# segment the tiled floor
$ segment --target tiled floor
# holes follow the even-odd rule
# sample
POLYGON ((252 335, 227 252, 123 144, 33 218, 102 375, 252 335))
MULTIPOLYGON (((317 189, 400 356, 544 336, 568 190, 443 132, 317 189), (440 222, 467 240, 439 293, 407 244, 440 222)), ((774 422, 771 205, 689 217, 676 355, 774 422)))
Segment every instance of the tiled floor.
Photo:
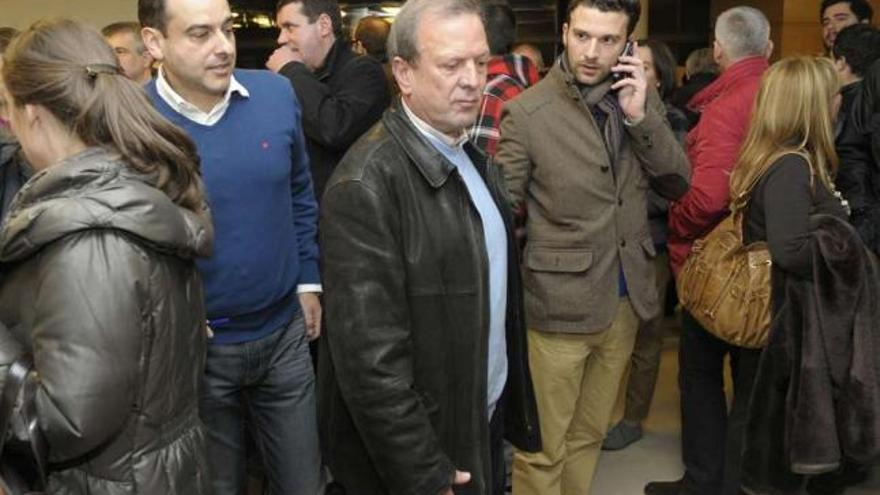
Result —
MULTIPOLYGON (((665 343, 658 383, 649 417, 643 426, 645 435, 641 440, 620 451, 602 453, 593 485, 592 495, 641 495, 645 484, 650 481, 678 479, 682 475, 683 469, 680 453, 680 425, 679 396, 677 382, 677 358, 676 341, 668 338, 665 343)), ((619 418, 622 413, 622 402, 619 411, 614 418, 619 418)))
MULTIPOLYGON (((680 460, 680 425, 679 396, 677 384, 677 340, 672 337, 665 340, 659 378, 649 417, 644 425, 645 435, 643 439, 620 451, 602 453, 591 495, 642 495, 644 485, 649 481, 678 479, 684 470, 680 460)), ((844 495, 880 495, 880 467, 873 474, 872 479, 861 486, 847 490, 844 495)), ((621 401, 615 419, 623 413, 621 401)))
MULTIPOLYGON (((673 325, 667 325, 659 378, 649 417, 644 424, 645 437, 622 451, 602 453, 591 495, 642 495, 644 486, 649 481, 678 479, 684 470, 680 460, 680 427, 679 396, 677 382, 677 338, 673 325)), ((848 490, 844 495, 880 495, 880 467, 869 482, 862 486, 848 490)), ((618 405, 615 421, 622 415, 622 399, 618 405)), ((257 484, 248 492, 252 495, 261 493, 257 484)))

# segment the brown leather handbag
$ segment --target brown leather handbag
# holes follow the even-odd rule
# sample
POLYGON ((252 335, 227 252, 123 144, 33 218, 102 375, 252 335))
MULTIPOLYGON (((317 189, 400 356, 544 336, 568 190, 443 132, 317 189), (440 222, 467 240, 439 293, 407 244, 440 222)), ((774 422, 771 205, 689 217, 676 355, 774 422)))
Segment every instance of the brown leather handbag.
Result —
POLYGON ((682 305, 704 328, 717 337, 733 345, 749 348, 762 348, 767 342, 770 320, 770 283, 771 261, 766 242, 755 242, 747 246, 743 245, 743 218, 747 197, 739 207, 732 205, 733 211, 705 237, 696 241, 677 279, 678 296, 682 305))

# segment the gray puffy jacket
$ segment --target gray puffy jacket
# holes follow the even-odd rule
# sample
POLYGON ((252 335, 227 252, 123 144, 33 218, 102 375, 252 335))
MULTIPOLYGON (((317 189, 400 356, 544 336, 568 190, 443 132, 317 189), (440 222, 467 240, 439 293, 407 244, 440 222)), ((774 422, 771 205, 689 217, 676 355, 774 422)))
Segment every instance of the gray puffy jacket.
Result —
POLYGON ((19 192, 0 237, 0 319, 7 328, 0 328, 0 376, 5 375, 8 363, 20 352, 32 352, 39 385, 35 401, 41 427, 48 443, 51 472, 48 490, 49 494, 205 494, 209 493, 203 427, 197 415, 197 386, 203 369, 206 341, 202 287, 193 259, 209 254, 212 235, 208 214, 201 217, 172 203, 168 197, 153 186, 151 178, 136 174, 104 150, 92 148, 35 175, 19 192))

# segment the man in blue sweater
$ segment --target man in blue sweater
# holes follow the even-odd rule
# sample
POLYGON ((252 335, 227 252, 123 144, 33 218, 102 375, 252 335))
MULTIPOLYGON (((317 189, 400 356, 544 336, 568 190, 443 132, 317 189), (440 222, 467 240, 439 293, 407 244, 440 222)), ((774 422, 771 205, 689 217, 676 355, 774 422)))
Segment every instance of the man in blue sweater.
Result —
POLYGON ((142 34, 149 51, 162 65, 156 80, 146 88, 160 113, 188 132, 198 145, 203 176, 215 224, 214 254, 200 264, 205 288, 207 312, 212 333, 200 395, 200 412, 209 434, 209 458, 215 495, 244 493, 246 483, 243 421, 246 416, 264 464, 269 494, 314 495, 321 489, 320 463, 314 395, 314 377, 307 342, 320 334, 321 309, 317 294, 321 289, 318 272, 316 236, 316 205, 301 125, 299 104, 287 81, 269 72, 234 70, 236 49, 228 0, 139 0, 139 19, 144 28, 142 34))

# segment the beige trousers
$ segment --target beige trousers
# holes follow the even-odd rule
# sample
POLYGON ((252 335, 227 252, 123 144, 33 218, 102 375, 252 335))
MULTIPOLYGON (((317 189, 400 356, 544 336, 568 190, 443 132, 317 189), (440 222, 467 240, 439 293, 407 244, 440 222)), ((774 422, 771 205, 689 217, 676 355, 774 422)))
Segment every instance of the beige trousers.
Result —
POLYGON ((602 442, 607 432, 622 378, 632 352, 639 322, 628 299, 621 298, 612 325, 602 332, 591 334, 569 334, 528 331, 529 359, 537 402, 543 446, 543 450, 537 453, 515 452, 513 467, 513 495, 589 495, 602 442))

